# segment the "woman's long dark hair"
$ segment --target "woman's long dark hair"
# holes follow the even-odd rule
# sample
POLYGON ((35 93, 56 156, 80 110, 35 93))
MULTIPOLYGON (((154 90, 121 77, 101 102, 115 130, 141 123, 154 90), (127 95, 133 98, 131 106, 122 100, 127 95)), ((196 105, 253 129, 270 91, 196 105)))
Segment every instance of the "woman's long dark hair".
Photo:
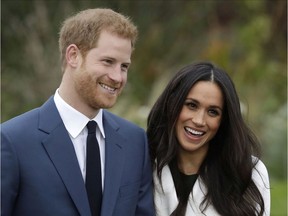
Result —
MULTIPOLYGON (((209 205, 213 205, 219 214, 224 216, 263 215, 264 211, 264 202, 261 194, 252 179, 252 171, 258 161, 252 159, 252 154, 259 158, 260 150, 259 144, 255 136, 245 123, 242 117, 239 99, 233 83, 227 73, 210 63, 203 62, 189 65, 181 69, 171 80, 152 108, 148 117, 147 133, 152 163, 161 182, 161 175, 163 167, 171 163, 177 156, 177 151, 179 144, 176 137, 175 126, 185 100, 190 90, 195 83, 199 81, 210 81, 215 83, 221 88, 224 99, 224 110, 220 126, 216 135, 210 142, 208 153, 198 172, 199 176, 207 188, 207 193, 200 207, 203 213, 209 205)), ((172 215, 182 215, 186 208, 186 204, 181 202, 181 197, 179 197, 179 204, 172 215)))

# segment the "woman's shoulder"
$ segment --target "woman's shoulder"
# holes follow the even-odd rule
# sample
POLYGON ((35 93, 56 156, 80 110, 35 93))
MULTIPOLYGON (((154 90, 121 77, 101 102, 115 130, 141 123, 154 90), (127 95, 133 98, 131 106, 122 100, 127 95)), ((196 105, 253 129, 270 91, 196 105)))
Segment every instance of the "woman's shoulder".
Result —
POLYGON ((265 165, 261 160, 256 157, 252 156, 253 163, 255 164, 255 165, 252 172, 252 177, 256 185, 260 186, 264 186, 265 188, 269 188, 269 178, 268 171, 265 165))
POLYGON ((252 156, 252 161, 254 165, 254 167, 253 172, 257 171, 261 173, 269 175, 268 174, 268 172, 266 167, 264 163, 258 158, 254 156, 252 156))
POLYGON ((255 165, 252 172, 252 178, 255 184, 258 188, 263 198, 265 206, 265 214, 263 215, 270 215, 270 205, 271 201, 270 194, 270 185, 268 172, 266 167, 263 162, 259 159, 255 157, 253 159, 256 164, 255 165))

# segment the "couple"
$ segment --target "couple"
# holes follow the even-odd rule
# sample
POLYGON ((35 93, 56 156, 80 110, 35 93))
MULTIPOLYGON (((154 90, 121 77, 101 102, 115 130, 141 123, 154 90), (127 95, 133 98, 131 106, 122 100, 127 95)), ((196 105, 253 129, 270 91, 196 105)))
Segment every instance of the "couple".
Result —
POLYGON ((144 130, 106 110, 114 105, 118 96, 126 84, 128 70, 131 63, 131 57, 137 37, 137 28, 130 19, 109 9, 88 9, 66 19, 61 28, 59 42, 63 74, 61 84, 52 97, 40 107, 5 122, 1 126, 1 216, 29 216, 33 215, 46 216, 100 215, 104 216, 201 215, 269 215, 270 207, 270 197, 268 173, 263 163, 257 157, 258 144, 255 138, 242 119, 238 97, 231 80, 225 72, 209 63, 201 63, 189 65, 180 70, 170 82, 151 110, 148 119, 147 138, 144 130), (86 142, 88 131, 86 124, 94 120, 97 124, 96 135, 99 147, 101 180, 97 184, 102 187, 101 208, 96 214, 90 208, 92 204, 85 188, 86 171, 86 142))

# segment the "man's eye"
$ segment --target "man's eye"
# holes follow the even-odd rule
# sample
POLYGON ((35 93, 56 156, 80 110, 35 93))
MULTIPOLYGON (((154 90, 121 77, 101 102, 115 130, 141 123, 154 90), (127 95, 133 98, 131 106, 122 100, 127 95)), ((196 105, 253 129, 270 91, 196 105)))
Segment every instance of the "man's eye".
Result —
POLYGON ((112 60, 108 59, 106 59, 102 61, 106 64, 112 64, 113 63, 112 60))
POLYGON ((129 66, 127 65, 121 65, 121 69, 124 71, 128 71, 129 66))

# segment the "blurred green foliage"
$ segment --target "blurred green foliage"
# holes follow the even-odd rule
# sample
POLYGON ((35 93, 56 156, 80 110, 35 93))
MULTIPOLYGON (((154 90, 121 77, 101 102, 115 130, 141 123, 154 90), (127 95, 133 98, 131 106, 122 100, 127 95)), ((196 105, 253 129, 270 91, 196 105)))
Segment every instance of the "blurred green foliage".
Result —
MULTIPOLYGON (((287 0, 281 0, 183 0, 179 1, 173 0, 112 1, 82 0, 78 1, 74 0, 2 0, 1 11, 1 122, 42 104, 50 95, 54 93, 61 80, 58 46, 58 32, 63 19, 81 9, 99 7, 108 7, 127 15, 136 23, 139 29, 139 37, 133 57, 133 63, 129 72, 128 83, 125 90, 112 111, 136 123, 145 128, 147 116, 151 107, 172 75, 179 69, 186 64, 200 60, 212 61, 227 71, 234 81, 240 97, 245 118, 253 129, 263 145, 263 160, 267 167, 272 179, 278 179, 287 184, 287 0)), ((280 209, 272 206, 275 211, 280 212, 284 205, 280 209)), ((273 193, 273 199, 277 200, 277 192, 273 193)), ((287 203, 287 194, 281 197, 287 203)), ((273 186, 277 190, 279 183, 273 186)), ((285 215, 279 213, 270 215, 285 215)))
POLYGON ((287 181, 272 181, 271 184, 271 216, 287 216, 287 181))

